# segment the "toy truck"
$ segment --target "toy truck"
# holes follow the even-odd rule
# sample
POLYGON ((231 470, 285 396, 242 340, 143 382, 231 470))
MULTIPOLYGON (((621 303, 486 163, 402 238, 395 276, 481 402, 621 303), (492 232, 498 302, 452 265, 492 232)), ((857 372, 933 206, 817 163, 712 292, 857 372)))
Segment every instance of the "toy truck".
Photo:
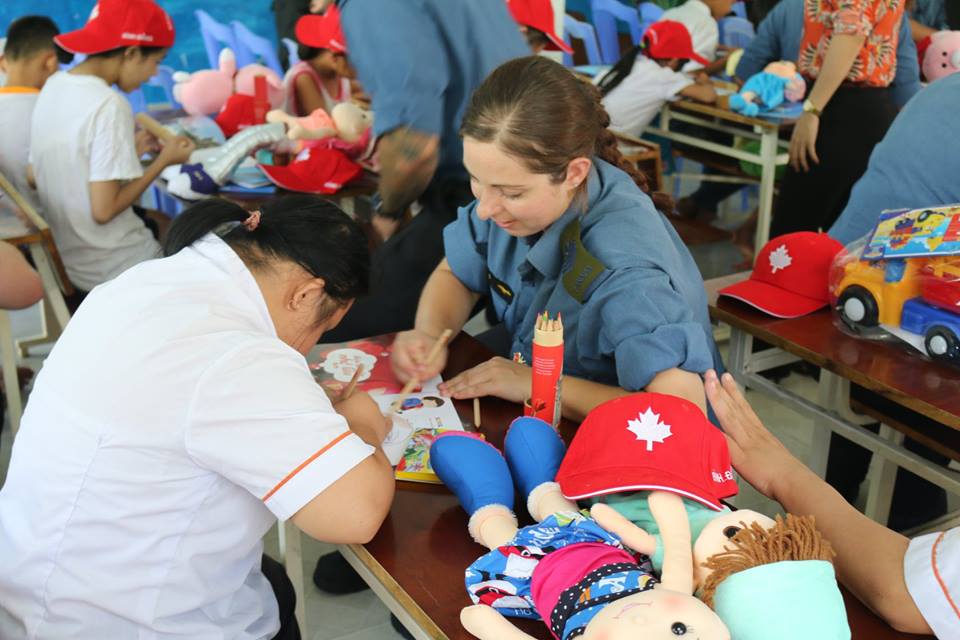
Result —
POLYGON ((869 260, 861 259, 845 264, 838 283, 834 288, 837 310, 844 323, 855 330, 877 326, 905 340, 934 359, 960 365, 960 260, 960 256, 935 256, 869 260))

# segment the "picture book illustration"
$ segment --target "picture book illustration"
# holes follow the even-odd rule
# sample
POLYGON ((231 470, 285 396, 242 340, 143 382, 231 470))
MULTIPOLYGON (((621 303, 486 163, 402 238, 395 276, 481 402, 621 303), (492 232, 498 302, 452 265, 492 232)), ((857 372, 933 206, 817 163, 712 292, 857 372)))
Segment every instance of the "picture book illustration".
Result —
POLYGON ((954 204, 909 210, 905 209, 885 211, 881 213, 879 220, 862 255, 864 260, 872 260, 926 256, 960 254, 960 204, 954 204))
MULTIPOLYGON (((341 392, 346 388, 358 367, 364 368, 358 380, 358 388, 372 395, 398 394, 404 385, 393 372, 390 361, 395 334, 386 334, 379 336, 343 343, 318 345, 311 353, 308 359, 310 368, 316 380, 330 391, 341 392)), ((438 384, 443 380, 438 376, 424 382, 417 391, 437 395, 438 384)))
POLYGON ((373 396, 384 415, 392 421, 392 427, 381 447, 392 465, 398 465, 411 438, 415 432, 426 430, 463 430, 463 426, 455 409, 452 400, 433 393, 416 393, 403 400, 398 408, 393 405, 402 397, 395 394, 373 396))
POLYGON ((408 440, 406 446, 396 467, 395 475, 397 479, 431 483, 442 484, 442 482, 432 470, 429 454, 431 445, 445 429, 424 429, 414 432, 408 440))

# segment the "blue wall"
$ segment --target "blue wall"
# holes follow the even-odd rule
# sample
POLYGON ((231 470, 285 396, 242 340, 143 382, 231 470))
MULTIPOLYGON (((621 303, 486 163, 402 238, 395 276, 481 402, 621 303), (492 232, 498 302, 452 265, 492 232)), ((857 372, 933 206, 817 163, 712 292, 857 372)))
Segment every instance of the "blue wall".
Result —
MULTIPOLYGON (((173 17, 177 33, 176 44, 168 54, 164 63, 174 68, 191 71, 209 66, 196 20, 193 13, 195 8, 202 8, 218 21, 228 23, 233 20, 239 20, 256 33, 275 41, 276 37, 273 14, 270 8, 272 0, 158 0, 159 4, 173 17)), ((62 32, 78 28, 84 24, 94 4, 93 0, 0 0, 0 34, 5 34, 10 22, 21 16, 29 14, 44 14, 53 18, 62 32)))

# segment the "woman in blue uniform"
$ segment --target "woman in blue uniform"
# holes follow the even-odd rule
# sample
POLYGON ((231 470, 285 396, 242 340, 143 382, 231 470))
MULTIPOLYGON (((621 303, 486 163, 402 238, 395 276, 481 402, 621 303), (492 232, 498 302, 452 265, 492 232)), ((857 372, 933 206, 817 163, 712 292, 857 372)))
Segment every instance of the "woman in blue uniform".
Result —
MULTIPOLYGON (((464 160, 476 200, 459 211, 457 220, 445 228, 445 257, 427 282, 420 300, 414 329, 398 335, 392 360, 399 376, 426 379, 444 368, 445 356, 426 363, 426 355, 444 329, 460 330, 481 296, 490 292, 497 315, 512 338, 510 353, 519 353, 530 363, 535 316, 546 310, 553 317, 561 313, 565 330, 563 414, 577 420, 602 401, 643 389, 681 396, 706 407, 701 374, 721 363, 712 337, 702 279, 687 249, 660 210, 673 206, 662 193, 651 197, 644 177, 620 155, 597 91, 558 64, 539 56, 509 61, 494 71, 476 91, 463 118, 464 160)), ((521 403, 530 393, 530 367, 498 356, 445 382, 440 391, 457 399, 491 395, 521 403)))

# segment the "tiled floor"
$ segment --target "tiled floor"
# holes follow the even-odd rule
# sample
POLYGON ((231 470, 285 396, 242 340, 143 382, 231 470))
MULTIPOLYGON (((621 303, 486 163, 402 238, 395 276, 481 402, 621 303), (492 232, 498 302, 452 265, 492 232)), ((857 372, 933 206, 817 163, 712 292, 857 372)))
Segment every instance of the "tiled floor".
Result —
MULTIPOLYGON (((304 572, 308 579, 306 608, 309 628, 304 637, 310 640, 389 640, 401 637, 390 626, 388 611, 370 591, 344 596, 331 596, 319 592, 309 580, 317 558, 332 549, 331 545, 317 542, 303 536, 304 572)), ((766 396, 751 392, 747 396, 762 419, 798 457, 805 458, 810 448, 811 422, 776 403, 766 396)), ((692 252, 706 278, 731 272, 733 264, 741 260, 741 256, 730 244, 715 244, 693 247, 692 252)), ((780 511, 779 505, 768 500, 744 483, 739 496, 734 501, 737 506, 756 510, 772 515, 780 511)), ((808 397, 815 397, 816 385, 812 380, 792 374, 784 383, 791 389, 808 397)), ((5 478, 11 447, 9 428, 4 428, 0 436, 0 486, 5 478)), ((38 318, 35 310, 15 314, 15 330, 27 334, 38 318)), ((276 553, 276 535, 272 531, 265 542, 268 553, 276 553)), ((473 332, 481 331, 484 327, 482 319, 469 325, 473 332)), ((38 367, 42 361, 35 359, 27 363, 38 367)), ((736 224, 736 217, 729 223, 736 224)))

